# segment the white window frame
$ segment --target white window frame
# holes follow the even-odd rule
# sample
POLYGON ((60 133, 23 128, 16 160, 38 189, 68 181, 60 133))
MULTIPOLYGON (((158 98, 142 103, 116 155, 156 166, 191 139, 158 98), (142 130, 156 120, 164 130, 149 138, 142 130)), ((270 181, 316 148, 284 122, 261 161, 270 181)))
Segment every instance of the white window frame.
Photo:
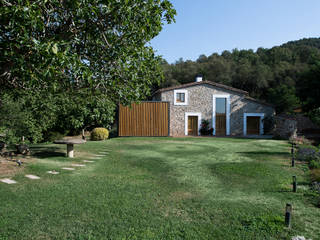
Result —
POLYGON ((188 92, 187 90, 183 90, 179 89, 180 90, 174 90, 174 105, 188 105, 188 92), (177 102, 177 93, 184 93, 185 95, 185 102, 177 102))
POLYGON ((200 135, 200 130, 202 118, 201 117, 201 113, 197 112, 186 112, 185 115, 185 135, 188 136, 188 117, 191 116, 197 116, 198 118, 198 135, 200 135))
POLYGON ((230 94, 215 94, 213 95, 212 110, 212 128, 214 129, 213 134, 214 135, 216 135, 216 124, 215 126, 216 120, 216 98, 226 98, 226 135, 230 135, 230 115, 231 107, 230 94))
POLYGON ((260 135, 263 135, 264 133, 263 118, 264 120, 264 113, 244 113, 243 118, 243 135, 246 136, 247 136, 247 117, 260 117, 260 126, 259 131, 260 135))

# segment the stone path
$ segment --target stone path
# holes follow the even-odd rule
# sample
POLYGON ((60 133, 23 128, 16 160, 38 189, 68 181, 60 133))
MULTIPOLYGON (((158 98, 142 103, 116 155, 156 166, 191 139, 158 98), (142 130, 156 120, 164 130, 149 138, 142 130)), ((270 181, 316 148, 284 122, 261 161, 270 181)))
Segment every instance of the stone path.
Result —
POLYGON ((87 165, 81 164, 71 164, 71 166, 76 167, 85 167, 87 165))
POLYGON ((62 170, 74 171, 75 169, 76 168, 71 168, 65 167, 61 169, 64 169, 62 170))
POLYGON ((4 179, 0 179, 1 182, 8 184, 16 184, 17 182, 13 180, 6 178, 4 179))
POLYGON ((83 161, 83 162, 88 163, 94 163, 96 161, 84 160, 83 161))
MULTIPOLYGON (((62 170, 73 171, 77 169, 73 168, 74 167, 84 167, 87 165, 83 164, 77 164, 75 163, 70 165, 73 167, 65 167, 61 168, 62 170)), ((105 156, 110 153, 107 150, 103 152, 100 152, 89 159, 101 159, 101 157, 105 157, 105 156)), ((14 184, 18 183, 14 180, 7 178, 3 178, 5 179, 0 179, 0 183, 1 182, 8 184, 14 184)), ((27 174, 29 175, 25 175, 25 177, 33 180, 37 180, 41 178, 40 177, 35 175, 27 174)), ((48 174, 56 175, 60 173, 54 170, 50 170, 52 171, 47 171, 48 174)), ((87 163, 93 163, 96 161, 88 160, 82 160, 82 162, 87 163)))
POLYGON ((30 179, 35 180, 40 179, 40 177, 33 175, 26 175, 24 176, 30 179))

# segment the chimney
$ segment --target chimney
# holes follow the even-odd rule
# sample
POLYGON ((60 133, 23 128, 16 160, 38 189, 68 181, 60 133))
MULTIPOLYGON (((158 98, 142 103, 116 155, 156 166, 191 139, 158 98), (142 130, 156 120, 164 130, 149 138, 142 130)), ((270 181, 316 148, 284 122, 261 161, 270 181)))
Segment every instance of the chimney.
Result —
POLYGON ((203 76, 200 74, 199 73, 196 77, 195 81, 197 82, 201 82, 203 80, 203 76))

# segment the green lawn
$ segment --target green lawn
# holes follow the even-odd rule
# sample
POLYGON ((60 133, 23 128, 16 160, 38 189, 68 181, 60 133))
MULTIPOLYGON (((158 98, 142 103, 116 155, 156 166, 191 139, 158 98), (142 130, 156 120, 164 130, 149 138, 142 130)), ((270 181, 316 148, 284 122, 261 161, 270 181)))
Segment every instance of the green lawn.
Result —
POLYGON ((33 163, 29 163, 23 172, 13 177, 19 183, 14 185, 0 184, 0 239, 226 239, 288 239, 296 235, 303 235, 314 240, 320 239, 320 209, 314 206, 314 196, 308 187, 306 167, 299 164, 297 168, 290 167, 289 143, 282 141, 221 138, 118 138, 102 142, 89 142, 83 145, 75 146, 79 156, 72 160, 63 157, 64 146, 50 145, 36 145, 33 150, 37 158, 33 163), (67 167, 72 163, 79 163, 102 151, 110 153, 93 163, 86 163, 86 167, 78 167, 75 172, 62 171, 60 167, 67 167), (292 229, 285 229, 284 224, 284 209, 286 203, 292 203, 294 208, 292 229), (291 192, 292 175, 297 175, 299 182, 298 194, 291 192), (24 178, 25 173, 41 176, 41 180, 31 180, 24 178), (50 175, 45 172, 54 169, 62 173, 58 175, 50 175))

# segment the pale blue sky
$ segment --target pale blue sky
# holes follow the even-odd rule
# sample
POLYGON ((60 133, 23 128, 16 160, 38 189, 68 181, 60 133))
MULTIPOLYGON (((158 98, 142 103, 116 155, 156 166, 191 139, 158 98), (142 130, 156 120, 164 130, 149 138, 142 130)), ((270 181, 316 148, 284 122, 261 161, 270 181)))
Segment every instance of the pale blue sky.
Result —
POLYGON ((171 0, 178 14, 176 17, 176 23, 169 25, 165 25, 162 31, 151 43, 158 55, 162 55, 169 63, 173 63, 181 57, 185 60, 187 59, 196 60, 200 54, 210 55, 215 52, 221 53, 224 50, 231 50, 235 48, 242 49, 252 49, 256 50, 259 47, 269 48, 293 40, 312 37, 320 37, 320 0, 171 0))

